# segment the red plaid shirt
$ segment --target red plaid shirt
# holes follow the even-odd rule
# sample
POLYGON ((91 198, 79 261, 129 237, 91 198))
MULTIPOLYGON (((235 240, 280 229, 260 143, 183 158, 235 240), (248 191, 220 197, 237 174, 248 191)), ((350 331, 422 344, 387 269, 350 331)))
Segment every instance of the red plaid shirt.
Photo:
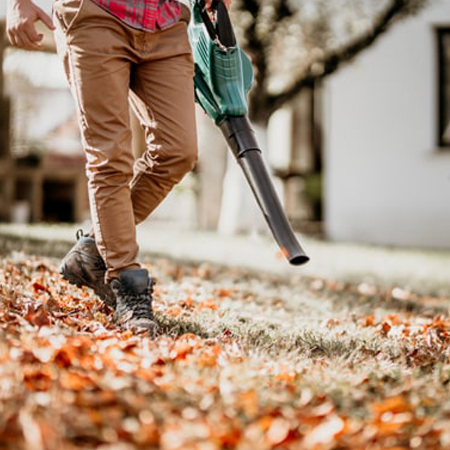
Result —
POLYGON ((181 4, 176 0, 91 0, 96 4, 118 18, 131 27, 147 31, 155 31, 156 28, 162 29, 166 29, 174 25, 179 21, 181 13, 181 4))

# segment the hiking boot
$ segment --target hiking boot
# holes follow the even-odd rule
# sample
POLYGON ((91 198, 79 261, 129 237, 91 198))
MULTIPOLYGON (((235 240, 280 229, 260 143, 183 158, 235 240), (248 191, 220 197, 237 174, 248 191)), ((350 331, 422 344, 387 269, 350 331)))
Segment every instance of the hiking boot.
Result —
POLYGON ((86 286, 94 290, 97 296, 109 306, 115 308, 115 297, 109 285, 105 283, 106 265, 99 253, 94 239, 87 235, 84 235, 82 230, 78 230, 76 235, 77 237, 77 242, 63 259, 60 265, 59 272, 66 280, 78 287, 86 286))
POLYGON ((129 269, 120 271, 119 279, 115 279, 111 281, 110 285, 116 297, 116 319, 119 324, 126 329, 133 329, 137 331, 146 330, 154 334, 158 328, 152 310, 152 294, 154 281, 150 278, 147 269, 129 269))

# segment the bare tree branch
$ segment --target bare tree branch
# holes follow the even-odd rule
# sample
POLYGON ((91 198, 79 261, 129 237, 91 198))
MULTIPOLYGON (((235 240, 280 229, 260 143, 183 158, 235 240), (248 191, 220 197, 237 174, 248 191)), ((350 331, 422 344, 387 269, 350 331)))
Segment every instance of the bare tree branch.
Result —
MULTIPOLYGON (((324 58, 311 64, 305 75, 295 81, 289 88, 278 94, 273 95, 269 94, 266 88, 267 84, 267 61, 265 56, 265 50, 262 42, 255 40, 250 27, 247 31, 247 41, 251 47, 251 56, 259 75, 255 86, 251 93, 250 104, 250 112, 252 120, 263 123, 267 121, 271 114, 293 98, 305 87, 311 87, 318 81, 335 72, 343 65, 351 61, 363 51, 369 47, 394 24, 407 15, 417 13, 429 0, 392 0, 388 7, 376 18, 370 30, 338 50, 326 52, 324 58), (320 65, 320 71, 316 68, 320 65), (255 53, 257 53, 255 61, 255 53)), ((244 3, 255 3, 257 0, 244 0, 244 3)))

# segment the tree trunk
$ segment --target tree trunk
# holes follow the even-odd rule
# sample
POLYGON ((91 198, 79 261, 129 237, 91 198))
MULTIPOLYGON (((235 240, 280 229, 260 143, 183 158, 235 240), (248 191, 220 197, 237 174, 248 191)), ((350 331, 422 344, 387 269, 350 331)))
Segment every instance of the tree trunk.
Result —
POLYGON ((201 229, 208 230, 216 230, 218 226, 220 214, 223 189, 222 181, 225 175, 227 162, 227 156, 229 152, 225 141, 219 130, 211 119, 199 108, 197 110, 197 122, 199 150, 199 159, 196 172, 197 176, 197 201, 198 223, 201 229))
POLYGON ((7 46, 4 23, 0 23, 0 220, 9 220, 11 211, 13 191, 12 166, 10 147, 10 103, 8 98, 4 94, 4 80, 2 67, 4 50, 7 46))

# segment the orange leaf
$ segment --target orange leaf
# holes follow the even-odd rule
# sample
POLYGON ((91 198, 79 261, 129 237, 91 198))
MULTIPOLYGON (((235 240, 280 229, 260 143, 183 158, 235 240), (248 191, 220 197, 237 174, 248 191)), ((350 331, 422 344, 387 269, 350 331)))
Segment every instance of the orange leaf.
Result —
POLYGON ((195 303, 193 299, 190 297, 188 297, 183 300, 179 302, 179 304, 182 308, 187 309, 191 309, 193 308, 195 303))
POLYGON ((387 322, 383 322, 382 325, 381 332, 383 335, 387 335, 391 329, 392 328, 390 324, 387 322))
POLYGON ((176 306, 174 307, 172 307, 166 310, 166 314, 171 317, 177 317, 181 315, 182 313, 182 311, 180 307, 176 306))
POLYGON ((210 367, 214 367, 217 363, 217 356, 209 351, 203 351, 198 361, 199 366, 210 367))
POLYGON ((208 299, 201 302, 197 305, 196 310, 199 311, 205 309, 217 310, 218 309, 218 305, 215 303, 213 299, 208 299))
POLYGON ((58 302, 52 297, 50 297, 45 301, 44 306, 46 310, 52 312, 59 311, 60 309, 58 302))
POLYGON ((123 340, 128 339, 132 337, 133 336, 133 332, 129 330, 122 332, 120 336, 123 340))
POLYGON ((177 341, 175 342, 173 350, 170 352, 170 356, 174 358, 171 359, 184 359, 188 354, 192 352, 194 348, 191 342, 184 340, 182 341, 177 341))
POLYGON ((238 406, 241 407, 246 414, 251 417, 255 416, 258 412, 259 408, 259 402, 257 393, 254 391, 247 391, 239 394, 237 401, 238 406))
POLYGON ((89 388, 94 386, 93 380, 89 377, 85 375, 74 372, 63 372, 60 377, 60 382, 61 386, 65 389, 74 390, 76 391, 86 389, 84 388, 89 388))
POLYGON ((281 418, 275 418, 272 422, 268 430, 266 437, 270 445, 276 445, 281 443, 287 439, 290 429, 290 425, 287 419, 281 418))
POLYGON ((239 442, 241 437, 241 433, 240 429, 236 428, 232 428, 225 431, 215 431, 214 440, 219 442, 222 447, 220 448, 234 448, 239 442))
POLYGON ((153 369, 139 369, 134 372, 132 374, 138 378, 140 378, 145 381, 153 381, 157 375, 153 369))
POLYGON ((395 414, 403 412, 410 412, 412 408, 410 404, 406 400, 403 396, 396 396, 394 397, 388 398, 381 402, 375 403, 371 405, 372 410, 379 416, 383 415, 384 413, 389 412, 395 414))
POLYGON ((322 444, 328 444, 332 442, 344 429, 345 423, 343 419, 337 415, 333 415, 311 430, 305 437, 303 443, 306 448, 315 448, 322 444))
POLYGON ((229 297, 231 296, 231 292, 229 289, 223 288, 217 288, 215 292, 219 298, 229 297))
POLYGON ((259 427, 260 426, 264 431, 267 431, 270 427, 275 417, 267 415, 262 417, 258 420, 259 427))
POLYGON ((393 435, 398 433, 401 428, 405 425, 404 423, 388 422, 377 422, 375 425, 377 429, 377 435, 380 436, 388 436, 393 435))
POLYGON ((275 375, 275 379, 279 381, 289 383, 294 381, 296 377, 296 373, 288 366, 281 366, 279 372, 275 375))
POLYGON ((97 425, 101 425, 103 421, 103 419, 98 409, 90 409, 87 411, 89 418, 90 422, 97 425))
POLYGON ((66 367, 68 367, 75 361, 77 352, 76 351, 73 347, 66 346, 56 351, 56 352, 53 358, 54 362, 60 367, 68 368, 66 367))
POLYGON ((32 286, 35 292, 43 291, 44 292, 51 294, 50 290, 45 286, 37 282, 34 282, 32 286))
POLYGON ((37 391, 45 391, 49 389, 51 385, 53 376, 50 370, 46 365, 40 369, 38 368, 28 368, 24 370, 24 375, 23 379, 25 387, 30 390, 37 391))
POLYGON ((199 338, 200 337, 193 333, 186 333, 182 335, 178 338, 178 340, 185 339, 189 339, 198 340, 199 338))
POLYGON ((393 447, 387 447, 382 450, 407 450, 411 447, 403 447, 395 446, 393 447))
POLYGON ((158 445, 160 438, 159 432, 157 426, 153 423, 143 423, 140 428, 138 432, 136 433, 135 438, 138 443, 142 445, 144 444, 149 445, 158 445))
POLYGON ((402 323, 403 323, 403 319, 402 319, 396 314, 391 314, 385 317, 387 318, 385 319, 389 320, 390 324, 393 325, 398 325, 402 323))
POLYGON ((335 407, 332 402, 326 401, 325 401, 311 410, 310 415, 314 417, 325 417, 329 415, 334 412, 335 408, 335 407))
POLYGON ((36 313, 34 314, 27 315, 26 319, 33 325, 40 327, 47 326, 51 324, 51 322, 50 318, 48 314, 45 310, 41 309, 36 313))

